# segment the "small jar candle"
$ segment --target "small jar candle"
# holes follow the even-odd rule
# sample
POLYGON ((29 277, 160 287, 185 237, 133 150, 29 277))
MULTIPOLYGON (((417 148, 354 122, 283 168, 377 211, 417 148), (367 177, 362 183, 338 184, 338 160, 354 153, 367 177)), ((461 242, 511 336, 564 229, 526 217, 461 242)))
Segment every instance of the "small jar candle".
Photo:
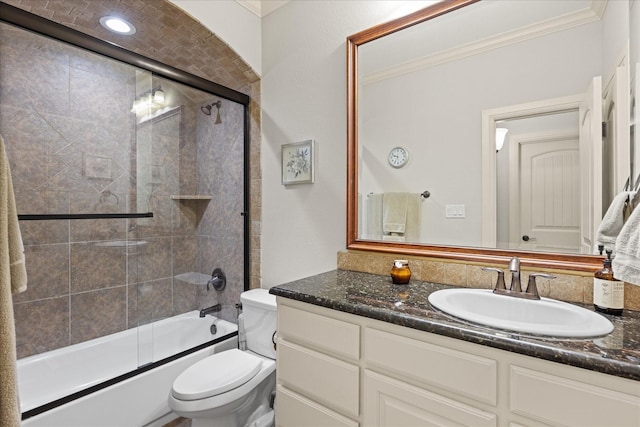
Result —
POLYGON ((395 284, 407 284, 409 281, 411 276, 411 272, 409 268, 408 260, 395 260, 392 267, 391 271, 392 283, 395 284))

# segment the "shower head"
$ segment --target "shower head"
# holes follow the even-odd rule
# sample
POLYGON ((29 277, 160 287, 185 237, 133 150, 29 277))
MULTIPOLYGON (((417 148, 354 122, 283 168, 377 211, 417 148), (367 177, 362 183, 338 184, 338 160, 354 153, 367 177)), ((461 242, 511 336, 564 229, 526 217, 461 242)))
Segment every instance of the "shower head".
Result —
POLYGON ((211 111, 212 105, 206 105, 201 107, 201 111, 206 115, 209 116, 211 115, 211 111))
POLYGON ((217 112, 214 124, 218 124, 222 123, 220 115, 221 100, 218 101, 201 107, 201 111, 207 116, 211 116, 211 111, 214 106, 217 108, 217 112))

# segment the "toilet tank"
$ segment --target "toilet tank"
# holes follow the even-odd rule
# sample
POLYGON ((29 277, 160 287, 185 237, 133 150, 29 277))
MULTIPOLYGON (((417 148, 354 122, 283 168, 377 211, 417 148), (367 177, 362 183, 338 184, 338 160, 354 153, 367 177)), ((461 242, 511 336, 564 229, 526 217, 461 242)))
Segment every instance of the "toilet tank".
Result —
POLYGON ((272 339, 276 329, 276 296, 269 294, 268 289, 252 289, 241 294, 241 299, 244 322, 247 349, 263 356, 275 359, 276 353, 272 339))

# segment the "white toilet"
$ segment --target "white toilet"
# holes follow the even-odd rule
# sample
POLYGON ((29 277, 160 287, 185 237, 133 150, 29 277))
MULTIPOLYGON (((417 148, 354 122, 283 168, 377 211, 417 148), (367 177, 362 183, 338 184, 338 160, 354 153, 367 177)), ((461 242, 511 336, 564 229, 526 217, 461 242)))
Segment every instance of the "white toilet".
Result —
POLYGON ((267 427, 273 425, 274 414, 271 408, 271 397, 275 387, 276 352, 272 341, 276 330, 276 305, 275 296, 269 294, 267 289, 254 289, 241 294, 247 350, 232 349, 209 356, 189 367, 176 378, 169 396, 168 403, 173 412, 183 417, 192 419, 192 427, 267 427))

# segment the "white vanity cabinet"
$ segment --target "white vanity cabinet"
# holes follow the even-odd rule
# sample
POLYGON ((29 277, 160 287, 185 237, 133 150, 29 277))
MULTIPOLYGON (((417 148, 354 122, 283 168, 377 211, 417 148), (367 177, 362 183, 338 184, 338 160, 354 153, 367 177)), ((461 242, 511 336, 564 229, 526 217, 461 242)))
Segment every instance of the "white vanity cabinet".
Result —
POLYGON ((360 401, 360 325, 342 319, 351 317, 356 321, 357 316, 340 316, 341 313, 330 310, 308 310, 308 304, 298 303, 278 298, 278 314, 277 347, 277 396, 276 425, 281 426, 297 427, 312 426, 334 426, 355 427, 359 425, 360 401))
POLYGON ((446 337, 296 301, 278 296, 278 348, 276 425, 285 426, 459 426, 498 427, 584 426, 605 427, 640 426, 640 382, 586 370, 446 337))

